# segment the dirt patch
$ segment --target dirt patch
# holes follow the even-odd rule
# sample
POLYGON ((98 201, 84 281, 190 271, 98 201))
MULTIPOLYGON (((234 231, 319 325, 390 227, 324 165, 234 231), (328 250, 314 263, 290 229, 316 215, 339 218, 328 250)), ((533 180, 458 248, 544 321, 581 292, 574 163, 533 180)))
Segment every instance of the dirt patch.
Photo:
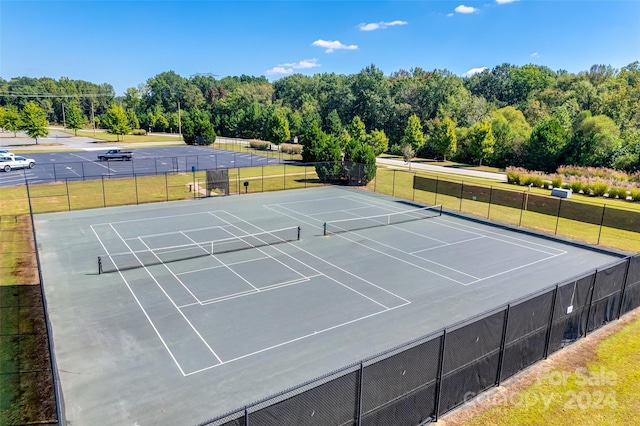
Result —
MULTIPOLYGON (((551 355, 545 360, 541 361, 504 382, 500 386, 487 391, 489 395, 500 395, 500 401, 512 401, 516 395, 535 383, 541 375, 554 369, 560 369, 568 371, 574 371, 580 367, 584 367, 596 358, 596 351, 599 345, 603 340, 619 331, 627 325, 640 319, 640 308, 627 314, 618 320, 607 325, 551 355)), ((462 426, 495 406, 490 403, 478 403, 460 407, 445 415, 439 419, 438 423, 447 426, 462 426)), ((491 397, 485 400, 490 401, 491 397)))

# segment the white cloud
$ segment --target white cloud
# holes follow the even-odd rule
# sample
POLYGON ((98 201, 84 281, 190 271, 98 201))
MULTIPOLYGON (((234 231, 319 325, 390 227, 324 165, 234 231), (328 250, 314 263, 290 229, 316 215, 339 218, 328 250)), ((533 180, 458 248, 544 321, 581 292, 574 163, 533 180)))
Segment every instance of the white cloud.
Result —
POLYGON ((277 66, 270 69, 265 72, 267 75, 273 75, 284 74, 286 75, 294 73, 292 68, 288 68, 277 66))
POLYGON ((321 66, 316 58, 310 59, 304 59, 300 61, 295 63, 291 63, 279 64, 271 69, 266 71, 267 76, 268 75, 284 74, 287 75, 291 74, 297 69, 306 69, 313 68, 321 66))
POLYGON ((341 49, 348 50, 355 50, 359 47, 356 45, 346 45, 337 40, 335 41, 328 41, 320 39, 313 42, 312 45, 320 47, 325 48, 325 53, 331 53, 335 50, 341 49))
POLYGON ((460 5, 455 8, 455 9, 454 8, 455 12, 463 14, 470 14, 475 12, 479 10, 473 7, 462 5, 460 5))
POLYGON ((529 56, 534 57, 539 57, 539 53, 538 52, 534 52, 529 56))
POLYGON ((445 16, 450 17, 454 16, 454 14, 452 13, 450 13, 445 16))
POLYGON ((496 0, 496 3, 499 4, 505 4, 512 3, 517 1, 519 0, 496 0))
POLYGON ((487 67, 479 67, 477 68, 473 68, 467 71, 464 75, 468 77, 478 73, 480 73, 488 69, 487 67))
POLYGON ((358 28, 363 31, 372 31, 380 29, 385 29, 391 26, 405 25, 409 22, 398 20, 387 22, 383 21, 375 23, 362 23, 358 25, 358 28))

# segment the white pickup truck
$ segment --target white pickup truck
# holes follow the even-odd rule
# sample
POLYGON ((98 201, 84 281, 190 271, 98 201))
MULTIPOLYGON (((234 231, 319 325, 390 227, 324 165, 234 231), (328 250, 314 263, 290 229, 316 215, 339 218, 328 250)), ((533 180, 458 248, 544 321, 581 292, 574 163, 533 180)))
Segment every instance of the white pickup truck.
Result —
POLYGON ((115 160, 117 159, 125 161, 132 159, 133 155, 133 151, 125 151, 118 149, 112 149, 104 153, 98 155, 98 160, 101 161, 115 160))
POLYGON ((35 165, 35 160, 30 158, 26 158, 21 156, 14 156, 16 155, 9 156, 5 154, 0 154, 0 170, 7 172, 11 171, 12 169, 27 168, 33 168, 35 165))

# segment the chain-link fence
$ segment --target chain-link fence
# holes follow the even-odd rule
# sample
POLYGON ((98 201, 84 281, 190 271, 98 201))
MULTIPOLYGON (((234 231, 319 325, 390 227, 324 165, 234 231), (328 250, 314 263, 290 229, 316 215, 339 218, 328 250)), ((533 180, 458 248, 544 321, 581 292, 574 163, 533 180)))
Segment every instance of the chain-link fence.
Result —
POLYGON ((617 261, 601 269, 568 280, 446 328, 440 331, 291 389, 222 416, 203 422, 201 426, 289 425, 304 426, 347 425, 386 426, 390 424, 412 426, 437 420, 439 416, 473 399, 486 390, 498 385, 504 380, 640 305, 640 254, 617 261))
POLYGON ((533 229, 594 244, 603 245, 633 252, 640 251, 640 211, 625 208, 622 202, 617 206, 601 203, 596 199, 589 199, 580 201, 536 193, 529 190, 506 189, 502 187, 460 181, 450 178, 430 177, 402 170, 378 169, 375 180, 369 183, 369 188, 374 191, 408 199, 425 204, 441 204, 447 209, 471 214, 506 224, 533 229))

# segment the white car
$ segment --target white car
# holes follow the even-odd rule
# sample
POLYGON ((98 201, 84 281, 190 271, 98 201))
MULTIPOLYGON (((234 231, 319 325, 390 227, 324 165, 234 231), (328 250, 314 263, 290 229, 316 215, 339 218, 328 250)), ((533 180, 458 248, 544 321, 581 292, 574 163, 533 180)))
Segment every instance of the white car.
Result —
POLYGON ((35 159, 26 158, 21 156, 8 156, 5 154, 0 154, 0 170, 5 170, 3 171, 8 172, 13 169, 24 168, 33 168, 35 165, 35 159))
POLYGON ((0 149, 0 157, 13 157, 16 155, 5 149, 0 149))

